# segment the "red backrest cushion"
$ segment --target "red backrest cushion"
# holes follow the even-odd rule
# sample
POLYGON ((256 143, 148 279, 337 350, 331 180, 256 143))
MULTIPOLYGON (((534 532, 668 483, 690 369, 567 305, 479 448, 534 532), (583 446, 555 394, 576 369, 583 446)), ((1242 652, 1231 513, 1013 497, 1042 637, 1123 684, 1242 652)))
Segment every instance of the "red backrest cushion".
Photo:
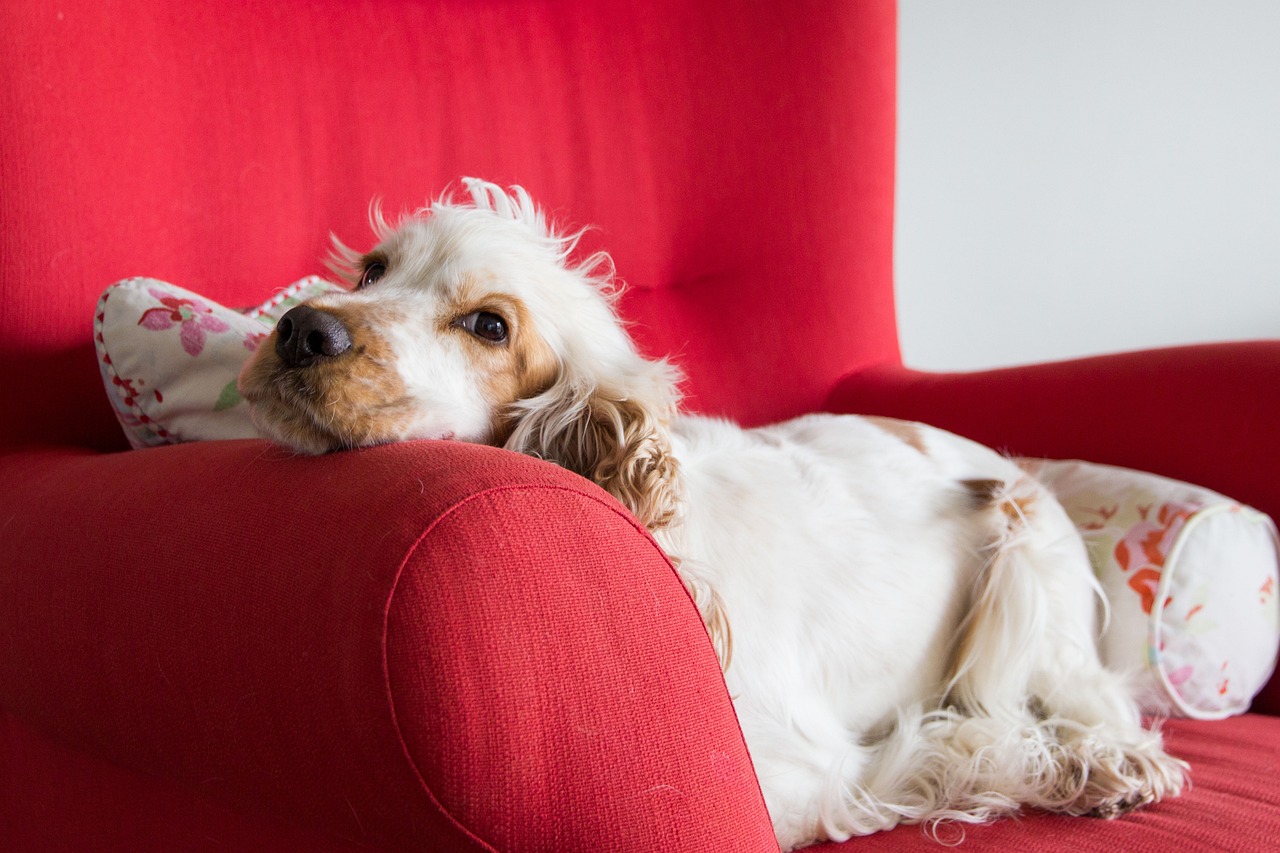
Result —
POLYGON ((211 1, 8 0, 0 12, 0 275, 0 352, 7 388, 0 443, 43 441, 122 447, 100 387, 90 342, 92 305, 105 285, 132 274, 160 277, 229 304, 252 304, 280 285, 321 270, 329 232, 367 248, 366 206, 377 195, 392 212, 417 207, 465 174, 525 186, 561 221, 598 226, 583 249, 608 248, 630 289, 622 307, 646 352, 673 355, 688 373, 689 407, 757 422, 816 408, 837 377, 853 367, 897 358, 891 277, 895 9, 891 1, 710 4, 694 0, 515 3, 471 0, 238 4, 211 1))

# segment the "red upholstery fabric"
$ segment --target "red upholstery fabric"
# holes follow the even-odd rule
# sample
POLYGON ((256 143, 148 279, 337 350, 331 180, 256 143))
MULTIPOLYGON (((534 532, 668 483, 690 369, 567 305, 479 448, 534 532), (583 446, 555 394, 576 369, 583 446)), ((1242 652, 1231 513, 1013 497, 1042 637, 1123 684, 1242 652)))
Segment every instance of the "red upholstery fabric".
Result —
MULTIPOLYGON (((306 850, 315 853, 342 853, 370 848, 254 814, 237 813, 218 802, 162 780, 108 765, 56 744, 12 719, 3 719, 0 732, 7 762, 0 767, 0 795, 5 803, 18 804, 26 820, 13 820, 13 810, 0 811, 0 834, 14 851, 128 850, 132 853, 220 853, 227 850, 306 850)), ((1280 789, 1270 782, 1280 758, 1280 720, 1270 716, 1251 715, 1219 722, 1168 721, 1164 729, 1171 747, 1194 764, 1194 788, 1182 798, 1114 821, 1065 818, 1033 813, 985 827, 965 827, 962 850, 1031 853, 1111 853, 1120 850, 1136 853, 1162 853, 1172 849, 1195 850, 1271 851, 1280 832, 1280 789)), ((901 827, 891 832, 813 848, 815 852, 939 850, 917 827, 901 827)), ((944 840, 955 840, 955 827, 941 831, 944 840)))
POLYGON ((272 289, 321 270, 331 230, 353 245, 369 246, 366 206, 379 195, 389 212, 415 208, 465 174, 524 185, 551 211, 595 228, 583 248, 607 247, 631 290, 623 306, 646 350, 680 354, 693 407, 759 422, 814 409, 839 374, 896 354, 891 270, 894 86, 894 7, 886 0, 852 3, 583 2, 479 0, 270 3, 14 0, 0 6, 0 186, 0 257, 9 287, 0 320, 0 358, 24 416, 0 419, 0 444, 44 440, 120 448, 93 366, 87 322, 101 288, 124 276, 149 274, 232 304, 255 304, 272 289), (834 320, 858 317, 857 334, 832 334, 834 320), (791 357, 796 338, 805 340, 805 359, 791 357))
POLYGON ((5 850, 26 853, 75 853, 82 851, 127 851, 131 853, 225 853, 229 851, 308 851, 312 853, 356 853, 373 849, 363 844, 328 835, 262 812, 239 810, 166 777, 123 768, 57 742, 9 714, 0 711, 0 803, 0 834, 5 850))
POLYGON ((329 833, 403 850, 573 850, 759 849, 772 843, 772 832, 713 651, 691 602, 661 551, 627 513, 597 487, 555 466, 496 449, 451 443, 405 444, 320 458, 293 458, 255 442, 217 442, 119 454, 56 450, 0 456, 0 482, 29 484, 0 493, 6 540, 23 542, 0 575, 0 706, 58 739, 104 760, 171 778, 251 812, 274 814, 329 833))

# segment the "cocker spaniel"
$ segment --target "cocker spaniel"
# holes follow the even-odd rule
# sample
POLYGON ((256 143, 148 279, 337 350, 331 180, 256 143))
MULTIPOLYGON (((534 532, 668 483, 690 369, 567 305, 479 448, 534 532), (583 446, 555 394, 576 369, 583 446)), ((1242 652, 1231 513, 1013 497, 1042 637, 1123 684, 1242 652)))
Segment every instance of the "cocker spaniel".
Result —
POLYGON ((374 212, 378 245, 363 256, 337 244, 336 262, 350 274, 352 293, 325 296, 290 310, 241 373, 240 388, 262 433, 298 451, 315 454, 419 437, 486 443, 551 460, 598 483, 635 514, 674 560, 714 642, 782 849, 886 829, 902 822, 983 822, 1025 806, 1070 814, 1110 817, 1181 792, 1187 765, 1163 752, 1160 734, 1146 729, 1121 677, 1102 667, 1095 645, 1100 594, 1078 533, 1055 498, 1008 459, 971 441, 919 424, 872 417, 813 415, 756 430, 679 412, 678 372, 669 362, 640 355, 614 311, 611 267, 603 255, 571 261, 577 237, 555 232, 526 192, 468 179, 469 201, 446 197, 393 225, 374 212))

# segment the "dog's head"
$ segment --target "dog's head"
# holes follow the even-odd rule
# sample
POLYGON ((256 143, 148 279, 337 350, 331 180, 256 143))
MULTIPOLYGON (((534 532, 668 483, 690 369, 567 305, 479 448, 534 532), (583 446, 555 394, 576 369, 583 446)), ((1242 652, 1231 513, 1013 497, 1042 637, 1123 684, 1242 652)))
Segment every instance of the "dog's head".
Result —
POLYGON ((452 439, 497 445, 551 460, 596 481, 621 500, 651 529, 667 525, 675 514, 678 475, 666 429, 678 403, 678 373, 669 363, 640 356, 614 313, 607 258, 597 255, 578 265, 568 259, 578 237, 556 235, 523 188, 506 192, 494 185, 467 178, 470 202, 441 200, 391 226, 376 211, 372 219, 380 243, 363 256, 338 244, 335 259, 355 288, 349 293, 325 296, 289 310, 241 373, 238 384, 259 429, 277 442, 309 454, 417 438, 452 439))

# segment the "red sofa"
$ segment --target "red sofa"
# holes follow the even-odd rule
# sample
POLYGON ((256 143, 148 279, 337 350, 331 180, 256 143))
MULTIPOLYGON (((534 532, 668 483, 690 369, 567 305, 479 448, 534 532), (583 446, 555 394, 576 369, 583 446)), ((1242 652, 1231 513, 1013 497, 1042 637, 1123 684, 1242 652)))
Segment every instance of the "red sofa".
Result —
MULTIPOLYGON (((366 246, 365 205, 378 194, 389 211, 418 205, 464 174, 524 185, 562 221, 596 225, 583 249, 609 248, 629 288, 621 305, 645 351, 672 354, 688 373, 688 405, 754 424, 823 408, 920 418, 1020 453, 1120 463, 1204 483, 1280 516, 1274 431, 1280 424, 1280 343, 1209 346, 970 375, 922 375, 902 368, 896 337, 891 262, 894 155, 895 8, 891 2, 515 2, 496 0, 235 3, 9 0, 0 7, 0 352, 6 383, 0 426, 0 850, 236 850, 765 851, 777 848, 715 657, 695 611, 664 556, 628 513, 595 486, 548 464, 489 448, 426 441, 316 459, 291 457, 259 441, 227 441, 127 452, 94 367, 91 311, 102 288, 125 275, 154 275, 228 304, 251 304, 319 267, 330 233, 366 246)), ((1181 799, 1112 822, 1033 815, 967 831, 967 850, 1261 849, 1280 836, 1280 719, 1260 713, 1216 723, 1169 721, 1170 749, 1192 761, 1195 788, 1181 799)), ((848 842, 847 849, 935 849, 917 827, 848 842)), ((1280 711, 1274 683, 1257 710, 1280 711)))

